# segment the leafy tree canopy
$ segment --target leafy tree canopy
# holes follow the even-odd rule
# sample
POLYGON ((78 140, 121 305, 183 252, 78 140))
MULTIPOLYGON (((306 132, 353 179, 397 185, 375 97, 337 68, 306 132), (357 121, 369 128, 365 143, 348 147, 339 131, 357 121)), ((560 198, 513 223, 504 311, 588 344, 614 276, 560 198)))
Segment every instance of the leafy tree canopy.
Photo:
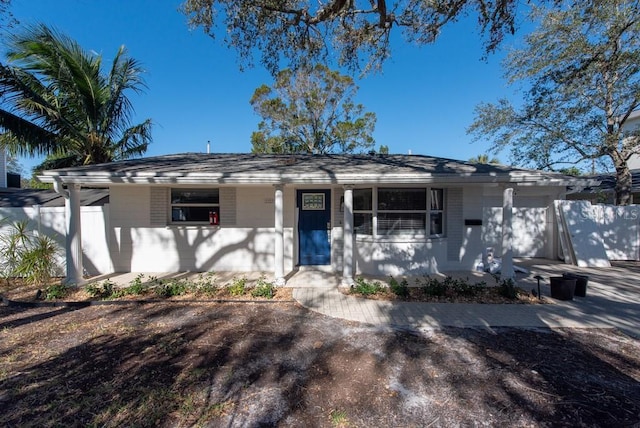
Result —
POLYGON ((355 104, 353 100, 357 87, 350 76, 345 76, 322 65, 317 65, 310 69, 304 68, 297 71, 286 69, 279 72, 272 87, 263 85, 256 89, 250 102, 254 109, 263 119, 251 138, 254 153, 342 153, 365 152, 374 147, 374 140, 372 136, 375 126, 376 118, 374 113, 366 112, 361 104, 355 104))
POLYGON ((567 167, 559 169, 558 172, 559 172, 566 175, 575 176, 579 176, 583 175, 583 173, 581 169, 575 166, 570 166, 572 167, 567 167))
POLYGON ((640 107, 640 8, 637 0, 609 0, 599 2, 569 5, 561 9, 547 10, 533 7, 533 17, 539 24, 538 29, 526 37, 525 46, 510 53, 504 64, 510 82, 524 82, 528 86, 521 106, 515 106, 507 100, 482 104, 477 107, 475 120, 468 130, 479 139, 489 138, 494 142, 496 151, 509 146, 515 164, 551 169, 558 165, 574 164, 588 160, 605 159, 615 168, 617 176, 616 200, 620 205, 630 202, 631 176, 626 162, 632 154, 638 152, 640 137, 637 129, 628 131, 625 126, 632 112, 640 107))
POLYGON ((102 69, 102 57, 86 52, 73 40, 42 25, 38 25, 12 36, 8 44, 7 63, 0 63, 0 92, 3 102, 0 109, 0 127, 5 131, 0 138, 0 144, 8 148, 11 153, 30 156, 37 155, 49 155, 47 167, 60 167, 107 162, 142 155, 151 141, 151 123, 149 119, 137 125, 129 124, 134 109, 127 95, 129 91, 140 92, 145 86, 141 75, 143 71, 137 61, 128 57, 123 46, 118 50, 106 73, 102 69))
POLYGON ((401 32, 408 41, 424 45, 434 41, 445 24, 467 14, 477 14, 480 29, 485 36, 486 51, 493 51, 506 34, 514 33, 517 0, 441 0, 419 1, 381 0, 243 0, 186 0, 181 7, 192 27, 200 26, 214 38, 218 29, 222 30, 227 44, 236 49, 244 63, 252 64, 253 54, 259 50, 262 64, 275 75, 283 62, 291 68, 296 68, 301 64, 325 63, 334 50, 339 65, 353 69, 377 69, 390 55, 390 39, 392 32, 401 32))

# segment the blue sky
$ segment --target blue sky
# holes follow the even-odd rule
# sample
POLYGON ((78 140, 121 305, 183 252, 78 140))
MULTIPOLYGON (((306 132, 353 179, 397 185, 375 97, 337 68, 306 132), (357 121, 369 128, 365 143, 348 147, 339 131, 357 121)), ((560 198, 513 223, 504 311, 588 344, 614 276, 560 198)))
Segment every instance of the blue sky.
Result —
MULTIPOLYGON (((99 52, 108 63, 120 45, 125 45, 131 57, 138 59, 147 71, 145 78, 148 88, 142 96, 131 96, 135 109, 134 124, 150 117, 154 121, 153 141, 146 156, 185 152, 204 152, 210 140, 212 152, 247 152, 251 151, 250 136, 260 119, 253 111, 249 103, 253 91, 263 83, 271 84, 273 80, 267 71, 258 66, 241 72, 235 52, 224 45, 221 40, 213 40, 199 29, 189 30, 185 16, 177 11, 181 1, 126 0, 12 0, 11 11, 21 24, 45 23, 75 39, 86 49, 99 52)), ((359 89, 355 100, 377 115, 376 146, 388 145, 391 153, 425 154, 464 160, 487 151, 489 143, 473 142, 465 129, 472 123, 474 107, 481 102, 493 102, 502 97, 514 98, 514 90, 506 85, 500 65, 502 54, 493 54, 484 62, 480 38, 472 16, 446 29, 434 45, 419 47, 405 43, 394 43, 391 59, 385 63, 383 72, 356 79, 359 89)), ((21 159, 22 164, 28 171, 40 159, 21 159)), ((497 156, 504 162, 508 161, 507 153, 497 156)))

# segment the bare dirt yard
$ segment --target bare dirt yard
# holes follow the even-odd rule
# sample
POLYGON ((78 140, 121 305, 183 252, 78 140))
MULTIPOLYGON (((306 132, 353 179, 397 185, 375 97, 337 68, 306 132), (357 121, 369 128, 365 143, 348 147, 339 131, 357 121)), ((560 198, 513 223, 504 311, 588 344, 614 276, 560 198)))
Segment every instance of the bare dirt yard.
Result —
POLYGON ((382 329, 323 316, 290 302, 234 303, 204 303, 184 301, 160 301, 147 303, 111 302, 83 307, 27 307, 0 305, 0 426, 167 426, 256 427, 260 426, 307 427, 596 426, 624 427, 640 425, 640 342, 612 330, 448 329, 422 332, 382 329))

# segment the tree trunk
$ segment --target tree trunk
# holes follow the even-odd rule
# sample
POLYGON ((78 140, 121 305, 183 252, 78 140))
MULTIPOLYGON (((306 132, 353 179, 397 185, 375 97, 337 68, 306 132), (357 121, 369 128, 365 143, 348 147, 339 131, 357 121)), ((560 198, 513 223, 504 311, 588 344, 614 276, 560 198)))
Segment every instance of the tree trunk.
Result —
POLYGON ((614 158, 614 164, 616 171, 615 201, 615 205, 631 205, 632 176, 626 161, 614 158))

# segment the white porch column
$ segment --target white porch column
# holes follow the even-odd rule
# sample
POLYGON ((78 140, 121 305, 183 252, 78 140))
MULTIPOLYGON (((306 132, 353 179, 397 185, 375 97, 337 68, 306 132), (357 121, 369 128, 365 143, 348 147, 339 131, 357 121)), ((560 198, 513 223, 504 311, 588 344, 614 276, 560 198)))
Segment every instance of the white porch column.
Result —
POLYGON ((81 227, 80 185, 73 184, 68 186, 65 199, 66 239, 65 252, 66 250, 66 283, 71 284, 80 285, 84 282, 83 277, 83 265, 82 250, 81 227))
POLYGON ((509 279, 513 279, 515 275, 513 264, 513 252, 512 248, 513 232, 512 224, 513 210, 513 188, 506 188, 503 192, 503 205, 502 228, 502 253, 501 280, 509 279))
POLYGON ((354 229, 353 222, 353 185, 346 185, 344 189, 344 210, 343 233, 343 271, 342 286, 350 286, 354 284, 354 237, 353 233, 354 229))
POLYGON ((284 228, 283 226, 284 222, 283 217, 284 219, 283 186, 281 185, 275 185, 275 192, 274 202, 275 208, 275 232, 274 265, 274 271, 275 283, 277 286, 281 286, 285 285, 284 270, 284 228))

